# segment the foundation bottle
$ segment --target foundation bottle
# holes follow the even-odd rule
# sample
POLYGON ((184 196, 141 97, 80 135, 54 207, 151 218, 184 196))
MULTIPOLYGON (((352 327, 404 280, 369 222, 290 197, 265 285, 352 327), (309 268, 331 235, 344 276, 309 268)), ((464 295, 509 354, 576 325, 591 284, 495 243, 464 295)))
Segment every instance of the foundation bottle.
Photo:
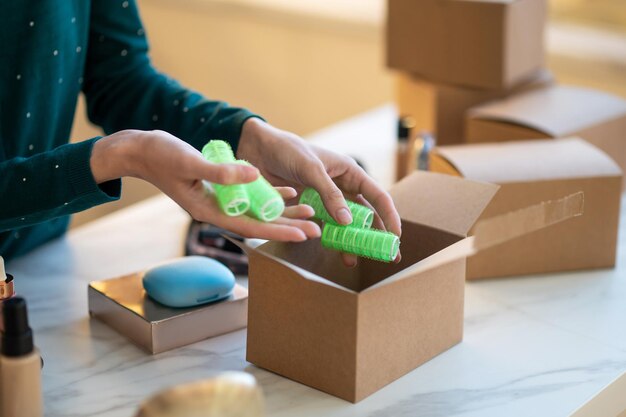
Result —
POLYGON ((33 335, 28 323, 26 301, 20 297, 14 297, 2 302, 4 327, 2 334, 2 344, 0 348, 0 417, 43 417, 43 403, 41 383, 41 358, 33 343, 33 335))

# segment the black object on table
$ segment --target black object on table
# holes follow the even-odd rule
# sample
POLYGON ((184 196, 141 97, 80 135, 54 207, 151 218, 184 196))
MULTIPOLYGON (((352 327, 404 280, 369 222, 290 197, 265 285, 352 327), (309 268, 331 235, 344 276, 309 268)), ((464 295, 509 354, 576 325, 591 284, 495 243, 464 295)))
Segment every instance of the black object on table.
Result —
POLYGON ((239 247, 224 237, 227 236, 238 241, 243 242, 243 237, 221 228, 205 223, 192 220, 189 226, 185 243, 185 256, 197 255, 209 257, 222 263, 226 266, 236 275, 246 275, 248 272, 248 257, 239 247))

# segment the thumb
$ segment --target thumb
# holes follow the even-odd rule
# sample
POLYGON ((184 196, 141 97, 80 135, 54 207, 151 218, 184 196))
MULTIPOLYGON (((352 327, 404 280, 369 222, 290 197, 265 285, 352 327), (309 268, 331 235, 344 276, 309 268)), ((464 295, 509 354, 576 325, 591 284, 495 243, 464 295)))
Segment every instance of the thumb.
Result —
POLYGON ((200 178, 209 182, 223 185, 249 183, 257 179, 260 174, 256 167, 240 164, 235 164, 231 163, 227 164, 214 164, 206 161, 202 161, 202 165, 199 168, 198 173, 200 178))

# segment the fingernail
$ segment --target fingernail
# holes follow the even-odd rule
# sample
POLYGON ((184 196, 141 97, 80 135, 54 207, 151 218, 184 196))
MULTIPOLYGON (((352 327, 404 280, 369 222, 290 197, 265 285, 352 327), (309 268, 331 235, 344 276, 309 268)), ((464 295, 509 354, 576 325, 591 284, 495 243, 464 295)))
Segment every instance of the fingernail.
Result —
POLYGON ((321 235, 321 231, 320 227, 316 224, 315 225, 315 232, 314 232, 312 237, 320 237, 321 235))
POLYGON ((288 196, 289 198, 293 198, 297 196, 297 192, 294 188, 290 187, 288 187, 288 196))
POLYGON ((400 253, 399 251, 398 253, 395 259, 394 258, 394 263, 400 263, 400 262, 402 258, 401 254, 400 253))
POLYGON ((346 225, 350 224, 353 221, 352 216, 350 212, 347 208, 342 208, 337 211, 337 217, 340 223, 346 225))
POLYGON ((305 208, 306 206, 306 218, 309 218, 315 215, 315 212, 313 208, 307 205, 304 205, 305 208))
POLYGON ((248 168, 247 166, 248 172, 248 174, 252 177, 257 177, 259 174, 259 170, 255 167, 253 167, 249 166, 248 168))

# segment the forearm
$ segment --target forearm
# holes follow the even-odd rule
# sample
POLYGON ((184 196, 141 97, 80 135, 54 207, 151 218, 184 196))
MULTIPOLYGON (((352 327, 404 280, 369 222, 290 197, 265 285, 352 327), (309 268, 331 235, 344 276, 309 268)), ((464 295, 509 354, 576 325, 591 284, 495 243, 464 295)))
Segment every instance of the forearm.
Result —
POLYGON ((226 140, 236 149, 243 124, 248 118, 256 116, 247 110, 230 106, 225 102, 205 99, 199 94, 186 89, 153 70, 149 65, 145 64, 134 69, 121 77, 102 77, 91 82, 87 76, 85 83, 85 90, 88 106, 88 114, 91 121, 101 126, 107 134, 126 129, 152 130, 157 129, 166 131, 189 143, 197 149, 201 149, 209 138, 218 138, 226 140))
POLYGON ((157 71, 152 67, 148 54, 148 46, 134 0, 129 1, 126 9, 122 13, 107 0, 94 0, 92 6, 88 52, 84 76, 83 90, 87 100, 89 119, 102 127, 107 134, 126 129, 152 130, 157 129, 166 131, 183 140, 199 150, 209 138, 226 139, 236 150, 244 121, 251 117, 259 117, 244 109, 231 106, 226 102, 208 99, 200 94, 182 86, 176 81, 157 71))
POLYGON ((3 201, 0 205, 0 231, 18 228, 84 210, 93 206, 118 199, 120 195, 121 184, 119 180, 96 182, 92 174, 90 161, 94 144, 99 142, 97 137, 83 142, 65 145, 52 150, 35 155, 29 158, 13 158, 0 163, 0 193, 3 201))

